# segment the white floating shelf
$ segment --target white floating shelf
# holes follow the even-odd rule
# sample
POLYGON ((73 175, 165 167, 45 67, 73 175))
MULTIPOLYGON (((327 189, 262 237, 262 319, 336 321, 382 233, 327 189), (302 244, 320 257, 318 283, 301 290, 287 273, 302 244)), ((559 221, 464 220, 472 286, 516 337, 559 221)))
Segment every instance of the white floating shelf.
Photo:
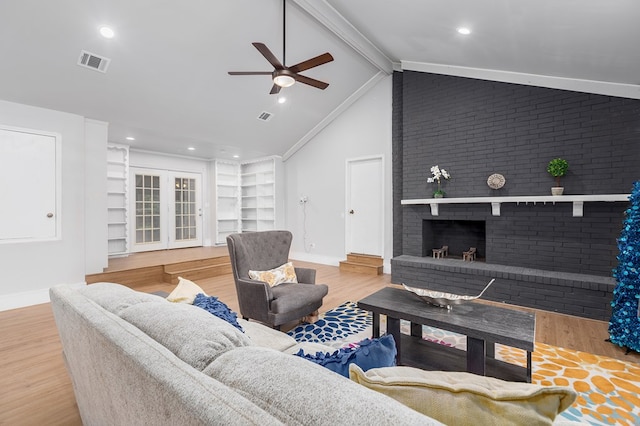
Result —
POLYGON ((452 198, 434 198, 401 200, 401 205, 430 205, 432 215, 437 217, 439 213, 438 208, 439 204, 473 204, 482 203, 491 204, 492 216, 500 216, 500 207, 502 203, 514 203, 518 204, 539 203, 559 203, 568 202, 573 203, 573 217, 583 217, 583 207, 585 202, 613 202, 628 201, 630 194, 597 194, 595 195, 573 195, 551 196, 515 196, 493 197, 474 197, 452 198))

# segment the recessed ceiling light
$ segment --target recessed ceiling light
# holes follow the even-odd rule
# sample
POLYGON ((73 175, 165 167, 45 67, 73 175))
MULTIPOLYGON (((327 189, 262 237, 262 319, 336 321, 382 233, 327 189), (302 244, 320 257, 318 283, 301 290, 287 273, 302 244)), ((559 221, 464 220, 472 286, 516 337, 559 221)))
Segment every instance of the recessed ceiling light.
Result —
POLYGON ((127 136, 125 139, 129 141, 135 141, 135 138, 130 136, 127 136))
POLYGON ((105 38, 110 39, 112 39, 115 35, 115 33, 113 29, 107 26, 101 26, 99 29, 100 34, 105 38))
POLYGON ((195 147, 188 147, 187 149, 190 151, 194 151, 195 149, 195 147))
POLYGON ((235 158, 239 158, 241 156, 237 155, 234 155, 231 157, 235 158))
POLYGON ((472 32, 471 31, 469 28, 463 27, 461 27, 457 29, 457 31, 458 33, 464 35, 468 35, 472 32))
POLYGON ((286 97, 282 96, 279 96, 278 99, 278 103, 282 104, 286 102, 286 97))

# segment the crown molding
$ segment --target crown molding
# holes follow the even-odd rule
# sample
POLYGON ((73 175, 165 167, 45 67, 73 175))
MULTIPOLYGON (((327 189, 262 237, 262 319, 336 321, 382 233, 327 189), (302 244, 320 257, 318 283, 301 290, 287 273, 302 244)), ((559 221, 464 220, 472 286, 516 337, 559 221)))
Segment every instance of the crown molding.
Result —
POLYGON ((495 81, 542 87, 605 95, 625 98, 640 99, 640 85, 626 84, 558 77, 476 68, 453 66, 439 64, 405 61, 401 61, 402 70, 424 72, 495 81))
POLYGON ((297 5, 305 11, 357 52, 380 70, 388 75, 393 72, 393 65, 391 60, 362 34, 337 11, 324 0, 291 0, 297 5))

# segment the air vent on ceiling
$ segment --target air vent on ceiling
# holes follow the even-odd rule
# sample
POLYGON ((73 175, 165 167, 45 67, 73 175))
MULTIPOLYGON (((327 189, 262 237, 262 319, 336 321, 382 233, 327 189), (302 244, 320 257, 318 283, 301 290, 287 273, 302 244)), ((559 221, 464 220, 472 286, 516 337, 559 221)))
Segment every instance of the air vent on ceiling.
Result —
POLYGON ((78 61, 78 65, 94 70, 106 73, 108 66, 110 62, 110 59, 96 55, 92 53, 82 50, 80 57, 78 61))
POLYGON ((263 111, 257 118, 258 120, 265 121, 265 122, 270 120, 273 116, 273 114, 265 111, 263 111))

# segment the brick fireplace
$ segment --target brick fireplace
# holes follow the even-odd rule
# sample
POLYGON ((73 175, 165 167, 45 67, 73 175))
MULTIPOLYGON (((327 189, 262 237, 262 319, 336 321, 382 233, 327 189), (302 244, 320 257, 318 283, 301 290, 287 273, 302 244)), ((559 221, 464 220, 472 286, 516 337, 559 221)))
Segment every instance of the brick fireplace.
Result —
POLYGON ((475 247, 477 251, 477 259, 481 260, 485 257, 486 251, 486 222, 483 220, 454 220, 424 219, 422 225, 422 256, 432 256, 432 250, 446 245, 449 249, 449 257, 461 259, 463 251, 469 250, 471 247, 475 247))
POLYGON ((402 200, 430 198, 434 187, 426 182, 433 164, 446 168, 453 177, 442 185, 448 197, 504 197, 549 195, 553 180, 545 171, 549 159, 560 157, 567 159, 570 165, 569 174, 563 178, 566 194, 628 194, 640 168, 640 101, 631 99, 407 71, 394 74, 393 121, 394 257, 392 261, 392 282, 462 294, 477 294, 492 277, 497 280, 483 298, 608 321, 614 281, 610 273, 617 263, 617 241, 627 202, 585 202, 582 217, 573 216, 571 203, 503 203, 499 216, 494 215, 489 204, 441 204, 436 217, 429 205, 401 205, 402 200), (506 177, 506 185, 501 190, 492 190, 486 185, 487 176, 499 172, 506 177), (461 252, 476 244, 481 262, 462 262, 461 252), (448 244, 451 256, 447 259, 432 259, 431 249, 448 244))

